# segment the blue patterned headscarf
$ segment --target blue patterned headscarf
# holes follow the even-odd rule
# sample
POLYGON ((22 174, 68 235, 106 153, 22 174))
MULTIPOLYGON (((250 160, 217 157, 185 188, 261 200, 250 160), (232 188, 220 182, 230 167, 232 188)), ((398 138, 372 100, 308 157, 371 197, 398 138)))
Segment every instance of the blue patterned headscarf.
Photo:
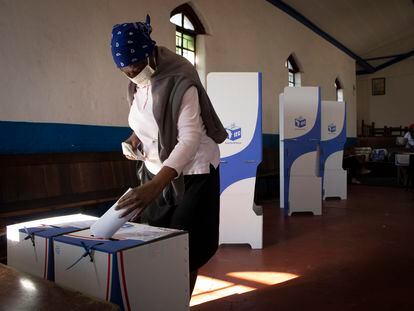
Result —
POLYGON ((112 31, 111 48, 113 59, 119 69, 134 63, 139 62, 151 55, 154 49, 156 42, 151 39, 150 35, 152 31, 152 28, 150 24, 150 18, 148 14, 145 22, 130 23, 118 24, 114 25, 112 31))

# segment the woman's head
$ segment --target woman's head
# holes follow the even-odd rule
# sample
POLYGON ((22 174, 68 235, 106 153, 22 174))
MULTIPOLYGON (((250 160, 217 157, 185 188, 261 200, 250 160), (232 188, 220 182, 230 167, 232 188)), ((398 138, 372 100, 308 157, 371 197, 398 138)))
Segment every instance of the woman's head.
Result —
POLYGON ((414 132, 414 124, 410 124, 410 125, 404 128, 404 132, 407 133, 407 132, 411 134, 412 136, 414 132))
POLYGON ((130 65, 120 68, 121 71, 126 74, 129 78, 133 78, 143 71, 148 64, 148 62, 147 58, 146 58, 142 60, 142 61, 130 64, 130 65))
POLYGON ((147 14, 146 22, 129 23, 117 24, 112 28, 111 48, 113 59, 118 68, 122 69, 129 76, 134 74, 136 75, 145 68, 148 63, 147 58, 153 54, 156 42, 152 40, 150 36, 152 29, 150 23, 150 18, 147 14))

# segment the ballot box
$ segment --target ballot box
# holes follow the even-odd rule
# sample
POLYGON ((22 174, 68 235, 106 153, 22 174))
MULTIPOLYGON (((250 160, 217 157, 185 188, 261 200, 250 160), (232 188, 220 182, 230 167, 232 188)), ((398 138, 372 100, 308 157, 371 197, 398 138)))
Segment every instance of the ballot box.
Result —
POLYGON ((93 238, 90 230, 78 231, 74 233, 65 234, 54 238, 55 272, 55 282, 62 287, 79 291, 85 294, 117 304, 123 310, 188 310, 189 292, 188 234, 184 231, 154 227, 142 224, 125 223, 110 239, 93 238))
POLYGON ((7 264, 23 272, 46 279, 54 281, 54 268, 53 237, 63 234, 82 230, 89 227, 96 221, 96 217, 80 214, 70 215, 36 220, 7 226, 7 264))

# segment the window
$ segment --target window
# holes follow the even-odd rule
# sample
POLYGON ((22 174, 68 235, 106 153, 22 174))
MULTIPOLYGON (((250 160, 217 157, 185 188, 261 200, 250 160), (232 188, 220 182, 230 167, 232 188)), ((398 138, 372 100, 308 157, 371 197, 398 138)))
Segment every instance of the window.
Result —
POLYGON ((334 84, 336 91, 336 101, 340 101, 342 102, 344 101, 343 94, 343 89, 342 85, 339 80, 340 79, 336 78, 334 84))
POLYGON ((170 19, 171 22, 176 25, 176 54, 182 55, 194 65, 196 65, 196 38, 198 34, 205 34, 204 28, 191 7, 187 4, 183 4, 172 11, 170 19))
POLYGON ((288 70, 288 86, 292 87, 301 85, 300 80, 300 71, 298 66, 293 56, 294 55, 290 55, 286 61, 285 65, 288 70))

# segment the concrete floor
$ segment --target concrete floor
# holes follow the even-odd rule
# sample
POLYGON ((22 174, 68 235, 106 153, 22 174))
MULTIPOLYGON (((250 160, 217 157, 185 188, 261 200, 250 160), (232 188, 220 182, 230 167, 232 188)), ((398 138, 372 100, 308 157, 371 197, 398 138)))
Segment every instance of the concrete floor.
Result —
POLYGON ((323 216, 319 217, 301 215, 285 218, 278 207, 278 202, 264 204, 264 250, 252 250, 247 245, 231 246, 222 246, 208 264, 201 269, 200 274, 192 300, 192 310, 322 310, 414 310, 414 191, 397 188, 358 186, 350 186, 349 197, 347 201, 328 201, 324 203, 323 216))

